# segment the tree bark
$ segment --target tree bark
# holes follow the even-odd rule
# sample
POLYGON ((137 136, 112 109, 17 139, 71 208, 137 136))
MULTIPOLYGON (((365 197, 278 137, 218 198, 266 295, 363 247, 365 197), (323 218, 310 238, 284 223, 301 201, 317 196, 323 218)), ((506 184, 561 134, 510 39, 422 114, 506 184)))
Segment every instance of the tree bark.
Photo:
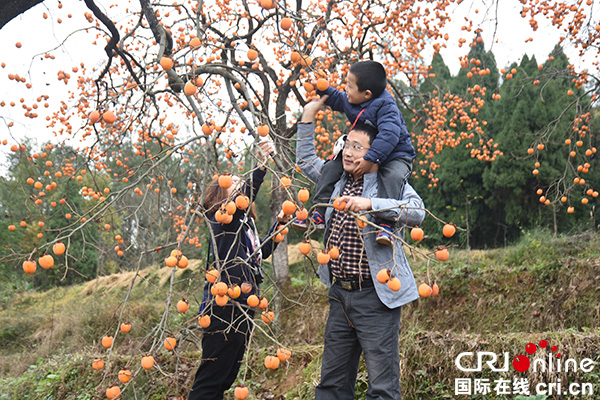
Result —
MULTIPOLYGON (((274 252, 272 257, 274 278, 279 289, 280 290, 284 290, 291 284, 291 280, 289 270, 287 244, 288 242, 286 234, 283 241, 278 246, 274 252)), ((279 187, 279 182, 273 181, 273 191, 270 203, 270 207, 273 215, 273 219, 276 219, 283 201, 287 199, 286 192, 279 187)))
POLYGON ((40 3, 42 3, 42 0, 6 0, 4 1, 0 1, 0 29, 2 29, 6 24, 19 15, 40 3))

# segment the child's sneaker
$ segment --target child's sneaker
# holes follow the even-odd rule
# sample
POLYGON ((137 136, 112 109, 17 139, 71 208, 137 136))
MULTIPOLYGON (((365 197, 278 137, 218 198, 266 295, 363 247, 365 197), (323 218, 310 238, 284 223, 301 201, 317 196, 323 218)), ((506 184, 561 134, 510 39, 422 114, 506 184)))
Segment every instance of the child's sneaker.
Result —
POLYGON ((292 222, 292 226, 297 229, 304 231, 307 230, 308 226, 308 225, 306 220, 302 220, 297 218, 292 222))
POLYGON ((321 231, 325 230, 325 222, 320 212, 316 211, 314 211, 311 216, 312 222, 315 226, 316 230, 321 231))
POLYGON ((377 235, 376 240, 377 243, 384 245, 393 246, 394 242, 394 237, 392 234, 393 230, 391 226, 387 224, 380 224, 380 226, 385 229, 380 231, 377 235))

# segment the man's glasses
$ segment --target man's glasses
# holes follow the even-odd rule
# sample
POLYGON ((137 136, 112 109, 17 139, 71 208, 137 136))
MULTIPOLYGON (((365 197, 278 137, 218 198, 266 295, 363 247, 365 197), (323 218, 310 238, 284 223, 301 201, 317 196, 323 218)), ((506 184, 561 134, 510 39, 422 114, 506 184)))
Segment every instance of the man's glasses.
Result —
POLYGON ((362 146, 358 145, 351 145, 347 143, 345 143, 343 148, 344 150, 361 151, 367 150, 370 148, 362 146))

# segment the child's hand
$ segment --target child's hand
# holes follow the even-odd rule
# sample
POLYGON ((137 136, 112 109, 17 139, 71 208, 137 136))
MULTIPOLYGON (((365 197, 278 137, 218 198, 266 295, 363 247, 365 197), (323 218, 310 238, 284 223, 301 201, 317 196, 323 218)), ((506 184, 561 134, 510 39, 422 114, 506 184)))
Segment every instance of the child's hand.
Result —
POLYGON ((363 175, 367 173, 371 172, 371 168, 373 167, 374 163, 365 159, 361 157, 353 162, 357 165, 356 166, 353 172, 354 173, 358 175, 363 175))

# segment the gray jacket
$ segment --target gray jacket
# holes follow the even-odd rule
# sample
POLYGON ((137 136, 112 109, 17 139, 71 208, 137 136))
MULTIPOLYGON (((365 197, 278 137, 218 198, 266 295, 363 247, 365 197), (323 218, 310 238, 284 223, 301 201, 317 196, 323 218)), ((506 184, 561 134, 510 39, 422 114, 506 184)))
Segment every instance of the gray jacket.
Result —
MULTIPOLYGON (((404 252, 401 241, 396 240, 393 247, 379 244, 375 241, 378 230, 368 224, 362 231, 367 256, 371 274, 374 278, 379 270, 387 267, 401 280, 401 287, 399 291, 393 291, 385 284, 375 282, 376 291, 381 301, 389 308, 395 308, 411 302, 419 297, 414 277, 404 252)), ((403 225, 413 226, 421 224, 425 216, 425 208, 422 200, 413 188, 407 182, 404 188, 402 200, 377 198, 377 173, 364 174, 363 197, 371 199, 372 209, 377 212, 368 214, 368 220, 374 222, 375 216, 387 220, 395 220, 399 222, 400 230, 397 234, 402 238, 404 233, 403 225)), ((318 180, 325 161, 317 157, 314 144, 314 124, 298 124, 298 139, 296 151, 296 161, 298 166, 307 177, 314 182, 318 180)), ((328 265, 320 265, 318 272, 321 282, 331 287, 331 277, 328 265)), ((347 180, 347 175, 343 174, 340 180, 336 183, 331 198, 334 199, 339 196, 347 180)), ((326 227, 325 238, 327 238, 332 220, 332 207, 328 207, 325 216, 326 227)))

